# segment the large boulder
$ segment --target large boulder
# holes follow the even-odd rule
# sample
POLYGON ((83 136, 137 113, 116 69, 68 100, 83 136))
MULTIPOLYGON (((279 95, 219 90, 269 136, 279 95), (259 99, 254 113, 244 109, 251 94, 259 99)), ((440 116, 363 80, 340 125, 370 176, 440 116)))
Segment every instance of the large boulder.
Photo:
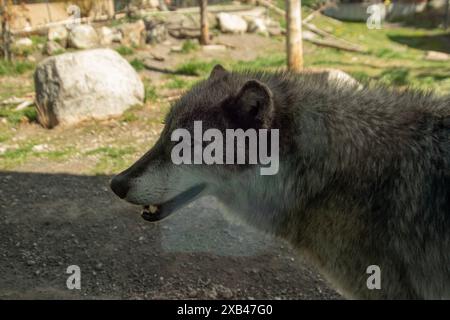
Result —
POLYGON ((71 48, 80 49, 89 49, 97 47, 99 44, 99 38, 95 30, 91 25, 84 24, 82 25, 77 25, 70 30, 68 37, 68 43, 71 48))
POLYGON ((36 103, 38 111, 38 120, 44 127, 51 128, 59 124, 73 124, 88 119, 104 119, 114 116, 118 116, 131 106, 142 104, 144 99, 144 87, 138 75, 128 62, 115 51, 108 49, 95 49, 72 53, 68 53, 48 58, 39 64, 34 75, 36 95, 36 103))
POLYGON ((248 30, 248 25, 245 19, 238 15, 231 14, 223 12, 220 13, 216 15, 219 23, 220 30, 225 33, 244 33, 248 30))
POLYGON ((270 20, 267 16, 267 9, 263 7, 255 7, 255 8, 248 10, 233 13, 243 18, 248 24, 248 28, 247 32, 254 33, 268 34, 268 29, 267 31, 268 24, 270 20))

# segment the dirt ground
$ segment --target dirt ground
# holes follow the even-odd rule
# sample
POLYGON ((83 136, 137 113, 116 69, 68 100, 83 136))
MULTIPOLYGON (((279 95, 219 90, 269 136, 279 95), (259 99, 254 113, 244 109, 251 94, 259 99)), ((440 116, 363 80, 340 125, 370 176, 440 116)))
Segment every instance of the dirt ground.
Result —
MULTIPOLYGON (((177 94, 179 90, 165 88, 164 83, 172 79, 160 73, 144 70, 140 76, 151 80, 158 90, 158 99, 147 103, 144 107, 133 111, 133 118, 86 122, 70 128, 58 127, 52 130, 43 129, 36 123, 23 123, 13 127, 3 121, 0 125, 9 138, 1 144, 10 150, 1 158, 0 177, 0 299, 149 299, 162 298, 217 299, 341 299, 339 295, 285 243, 244 226, 229 222, 223 215, 214 199, 201 199, 161 223, 151 224, 140 218, 140 208, 126 203, 113 195, 109 188, 111 175, 126 167, 154 143, 162 127, 161 121, 168 107, 167 98, 177 94), (66 268, 75 264, 81 268, 81 290, 68 290, 66 268), (41 152, 33 149, 37 146, 41 146, 41 152)), ((168 57, 164 63, 150 61, 152 65, 170 68, 192 59, 253 60, 262 52, 282 50, 283 43, 255 35, 221 36, 220 42, 235 46, 236 50, 206 52, 198 51, 188 54, 169 54, 168 51, 176 42, 151 48, 153 52, 168 57)), ((149 59, 145 49, 136 52, 130 60, 136 57, 149 59)), ((24 87, 30 86, 32 76, 28 75, 20 79, 24 87)), ((17 87, 17 79, 4 80, 12 87, 17 87)))

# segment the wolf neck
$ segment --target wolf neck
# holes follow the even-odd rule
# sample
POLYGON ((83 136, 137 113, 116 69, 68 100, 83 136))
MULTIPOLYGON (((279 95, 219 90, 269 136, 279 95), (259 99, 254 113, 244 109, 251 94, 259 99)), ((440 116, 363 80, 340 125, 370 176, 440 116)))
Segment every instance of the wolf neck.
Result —
POLYGON ((291 216, 295 214, 295 221, 301 221, 304 225, 308 223, 309 214, 313 211, 318 214, 329 210, 345 214, 355 210, 359 212, 365 211, 373 190, 378 190, 384 179, 389 179, 399 170, 400 162, 408 161, 408 156, 417 151, 412 148, 410 141, 412 132, 423 130, 423 115, 416 113, 410 104, 424 102, 380 89, 369 92, 350 90, 338 86, 318 84, 311 85, 296 79, 284 79, 277 81, 273 80, 268 84, 274 93, 276 113, 274 128, 280 128, 280 173, 273 177, 247 177, 235 186, 242 201, 237 201, 238 210, 242 211, 262 229, 277 233, 284 233, 286 227, 292 229, 297 228, 296 223, 286 226, 281 222, 284 218, 292 222, 291 216), (288 81, 296 82, 297 90, 286 90, 288 81), (358 199, 357 207, 348 207, 348 203, 356 203, 352 199, 358 199), (253 203, 242 205, 246 196, 253 203), (395 108, 384 107, 392 104, 390 100, 396 101, 395 108), (250 188, 244 186, 250 181, 254 181, 250 188), (411 131, 404 132, 401 128, 406 128, 411 131), (278 227, 284 230, 278 232, 278 227))

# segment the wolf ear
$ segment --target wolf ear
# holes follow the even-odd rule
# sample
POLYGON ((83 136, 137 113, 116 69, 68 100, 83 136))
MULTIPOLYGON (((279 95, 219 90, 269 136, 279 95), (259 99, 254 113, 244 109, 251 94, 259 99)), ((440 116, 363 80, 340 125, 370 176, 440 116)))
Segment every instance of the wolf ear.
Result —
POLYGON ((211 79, 218 78, 225 76, 228 72, 222 65, 218 64, 214 66, 211 72, 210 77, 211 79))
POLYGON ((242 122, 247 127, 258 128, 270 128, 272 123, 274 113, 273 96, 271 90, 264 84, 257 80, 248 80, 243 86, 238 93, 232 106, 233 112, 237 119, 242 122))

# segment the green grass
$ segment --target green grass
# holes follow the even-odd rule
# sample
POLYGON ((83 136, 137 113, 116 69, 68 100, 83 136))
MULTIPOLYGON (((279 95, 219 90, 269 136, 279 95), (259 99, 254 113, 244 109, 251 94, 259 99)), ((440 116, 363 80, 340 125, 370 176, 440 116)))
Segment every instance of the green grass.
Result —
POLYGON ((52 161, 61 161, 66 159, 73 154, 77 150, 73 147, 64 147, 59 150, 53 150, 38 152, 34 151, 33 147, 39 144, 37 141, 28 141, 22 144, 17 148, 12 149, 8 149, 4 154, 0 154, 0 168, 4 169, 13 168, 24 163, 29 160, 38 158, 45 159, 52 161))
POLYGON ((5 106, 7 107, 1 107, 0 110, 0 118, 6 118, 9 123, 13 125, 17 125, 23 121, 30 122, 35 122, 37 119, 37 113, 36 109, 32 106, 22 110, 18 111, 15 110, 15 107, 11 107, 5 106))
POLYGON ((57 49, 59 50, 55 50, 52 55, 53 56, 55 56, 60 55, 65 53, 67 51, 64 49, 57 49))
POLYGON ((392 69, 385 70, 380 74, 379 79, 380 81, 389 85, 403 86, 406 85, 412 81, 409 79, 409 75, 410 71, 408 69, 404 68, 394 68, 392 69))
POLYGON ((28 80, 32 79, 22 79, 26 77, 32 78, 32 74, 26 75, 22 76, 17 80, 10 82, 9 83, 9 79, 2 79, 0 76, 0 100, 4 100, 8 98, 14 97, 21 97, 33 91, 34 89, 34 82, 28 80))
POLYGON ((120 119, 124 122, 133 122, 138 120, 139 118, 138 114, 137 116, 136 113, 137 111, 142 110, 143 106, 139 105, 137 105, 130 108, 123 113, 120 119))
POLYGON ((403 58, 403 54, 401 52, 395 51, 389 48, 379 48, 370 53, 373 55, 374 55, 379 58, 390 59, 401 59, 403 58))
POLYGON ((216 64, 220 63, 219 61, 215 60, 211 61, 191 60, 191 61, 180 65, 176 68, 176 72, 182 73, 187 75, 198 76, 204 76, 208 74, 216 64))
POLYGON ((128 154, 136 152, 134 151, 136 150, 132 147, 119 148, 113 147, 101 147, 85 152, 85 155, 89 156, 92 155, 105 155, 111 158, 115 159, 119 159, 128 154))
POLYGON ((38 47, 45 45, 46 41, 47 43, 47 38, 44 36, 36 35, 32 35, 29 37, 32 41, 32 45, 29 47, 18 47, 13 45, 12 48, 12 52, 17 56, 26 57, 30 55, 34 52, 38 51, 41 49, 38 47))
POLYGON ((69 147, 68 147, 61 150, 49 151, 41 152, 37 153, 33 152, 33 155, 39 158, 43 158, 54 161, 59 161, 67 159, 70 156, 75 152, 75 148, 69 147))
POLYGON ((258 69, 258 70, 267 69, 277 69, 286 66, 286 58, 284 54, 280 54, 276 53, 276 54, 260 56, 254 60, 250 61, 239 61, 232 66, 235 68, 258 69))
POLYGON ((197 42, 190 40, 186 40, 185 42, 184 40, 181 50, 182 53, 188 53, 193 52, 199 50, 200 46, 199 46, 198 42, 197 42))
POLYGON ((0 143, 6 142, 7 141, 12 137, 12 133, 10 132, 0 132, 0 143))
POLYGON ((442 40, 444 36, 440 29, 427 29, 387 26, 380 30, 369 30, 365 23, 347 22, 339 22, 319 15, 312 21, 316 26, 324 30, 332 30, 334 35, 363 46, 369 50, 367 54, 354 53, 341 51, 329 48, 323 48, 304 42, 305 52, 304 58, 306 67, 334 68, 340 69, 352 75, 362 81, 371 79, 382 82, 388 85, 421 89, 431 89, 441 94, 448 94, 450 90, 450 63, 424 60, 425 50, 436 50, 450 53, 450 45, 442 40))
POLYGON ((140 118, 132 111, 128 111, 128 110, 122 115, 121 120, 124 122, 130 123, 131 122, 137 121, 140 118))
POLYGON ((11 62, 2 60, 0 60, 0 76, 11 76, 23 74, 35 68, 35 64, 27 61, 15 61, 11 62))
POLYGON ((124 45, 122 45, 115 49, 120 55, 125 56, 131 55, 134 54, 134 49, 124 45))
POLYGON ((4 153, 0 155, 0 160, 5 163, 1 167, 6 166, 6 167, 11 164, 19 164, 24 162, 32 152, 32 149, 35 144, 29 142, 15 149, 10 149, 8 150, 4 153))
POLYGON ((37 47, 39 45, 45 45, 47 41, 47 37, 38 35, 31 35, 30 38, 35 46, 37 47))
POLYGON ((138 72, 139 72, 145 69, 145 65, 143 61, 139 59, 135 58, 137 59, 133 59, 130 63, 134 69, 138 72))
POLYGON ((189 86, 189 82, 181 78, 177 77, 174 77, 168 81, 165 85, 166 88, 171 89, 179 89, 188 88, 189 86))
POLYGON ((158 100, 157 88, 148 81, 144 81, 144 87, 145 93, 144 102, 153 102, 158 100))
POLYGON ((118 147, 102 147, 86 152, 85 155, 87 156, 91 156, 95 155, 99 157, 99 159, 96 164, 92 171, 93 174, 109 174, 123 170, 127 166, 133 161, 134 155, 136 151, 134 147, 116 148, 118 147))

